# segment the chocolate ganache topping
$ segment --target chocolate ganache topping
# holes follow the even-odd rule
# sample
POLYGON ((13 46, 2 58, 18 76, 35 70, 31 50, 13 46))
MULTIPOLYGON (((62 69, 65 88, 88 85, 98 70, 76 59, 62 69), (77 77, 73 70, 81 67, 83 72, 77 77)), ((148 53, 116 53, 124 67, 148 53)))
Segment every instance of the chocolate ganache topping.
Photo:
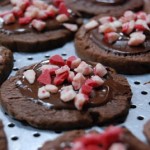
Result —
MULTIPOLYGON (((70 83, 66 81, 61 85, 59 85, 57 86, 59 90, 56 94, 51 94, 49 98, 42 99, 42 100, 38 98, 38 90, 41 86, 41 85, 36 79, 33 84, 29 84, 29 83, 24 76, 21 76, 20 79, 16 85, 18 87, 21 92, 27 99, 44 106, 45 107, 49 109, 59 109, 57 110, 64 109, 68 109, 75 110, 74 101, 64 102, 60 99, 60 93, 60 89, 65 86, 70 85, 70 83)), ((83 109, 87 109, 93 107, 97 107, 103 105, 104 105, 108 102, 112 101, 113 95, 115 93, 124 93, 124 86, 120 84, 113 80, 111 73, 109 69, 107 69, 108 71, 108 73, 103 77, 104 83, 102 86, 93 89, 91 94, 90 94, 88 102, 84 105, 83 109)), ((42 65, 48 64, 48 61, 44 61, 42 62, 27 69, 27 70, 32 69, 36 72, 36 78, 37 79, 41 73, 41 69, 42 65)), ((79 93, 79 89, 74 92, 79 93)), ((90 78, 90 76, 86 76, 86 78, 90 78)))
MULTIPOLYGON (((24 14, 18 17, 17 15, 16 20, 16 21, 12 23, 6 24, 4 22, 3 17, 1 17, 4 12, 5 15, 5 12, 9 14, 9 11, 13 13, 13 8, 14 6, 10 3, 11 2, 7 0, 5 1, 0 2, 0 33, 8 34, 20 34, 25 33, 36 32, 37 34, 43 32, 49 31, 53 30, 52 31, 60 29, 64 29, 63 22, 60 22, 56 20, 56 16, 52 17, 48 17, 47 19, 39 19, 42 20, 46 23, 46 27, 41 31, 40 32, 33 28, 31 26, 30 22, 26 24, 19 24, 19 18, 24 17, 25 11, 24 14)), ((65 21, 65 23, 77 24, 77 21, 79 20, 76 20, 77 16, 72 11, 68 9, 69 15, 68 20, 65 21)), ((49 5, 54 5, 45 0, 44 2, 49 5)), ((80 20, 78 23, 80 24, 80 20)), ((57 9, 59 8, 54 8, 57 9)))

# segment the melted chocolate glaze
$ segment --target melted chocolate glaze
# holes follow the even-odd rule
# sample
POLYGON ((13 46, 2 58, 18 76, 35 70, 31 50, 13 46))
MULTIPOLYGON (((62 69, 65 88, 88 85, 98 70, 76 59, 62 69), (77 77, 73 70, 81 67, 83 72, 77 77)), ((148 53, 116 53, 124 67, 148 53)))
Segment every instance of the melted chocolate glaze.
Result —
POLYGON ((143 54, 149 52, 150 52, 150 35, 148 34, 145 36, 147 37, 145 42, 142 44, 138 46, 133 46, 133 47, 128 45, 128 43, 129 37, 126 36, 122 33, 120 33, 120 38, 115 43, 111 44, 108 43, 104 41, 103 34, 99 33, 97 28, 95 29, 93 29, 90 33, 90 37, 94 43, 100 47, 101 49, 115 54, 122 55, 126 55, 124 56, 130 55, 128 56, 137 55, 143 54))
MULTIPOLYGON (((43 100, 39 100, 37 94, 38 96, 38 88, 42 87, 41 86, 38 82, 36 82, 33 84, 29 84, 27 80, 21 77, 20 79, 20 83, 21 84, 17 85, 23 95, 28 99, 33 101, 34 102, 44 106, 50 109, 76 109, 74 105, 73 101, 64 103, 60 98, 60 94, 59 92, 56 94, 51 94, 50 98, 45 99, 43 100)), ((110 73, 107 74, 105 78, 104 77, 105 82, 103 86, 93 90, 92 94, 91 94, 89 102, 85 105, 84 109, 95 107, 106 104, 107 102, 112 100, 113 95, 113 91, 117 91, 119 93, 123 93, 124 91, 124 87, 118 83, 113 80, 110 73)), ((36 73, 37 77, 41 74, 40 68, 43 63, 45 64, 47 62, 43 62, 31 67, 30 69, 34 69, 36 73)), ((59 88, 60 90, 62 86, 67 85, 69 84, 67 82, 63 84, 65 85, 59 86, 59 88)))

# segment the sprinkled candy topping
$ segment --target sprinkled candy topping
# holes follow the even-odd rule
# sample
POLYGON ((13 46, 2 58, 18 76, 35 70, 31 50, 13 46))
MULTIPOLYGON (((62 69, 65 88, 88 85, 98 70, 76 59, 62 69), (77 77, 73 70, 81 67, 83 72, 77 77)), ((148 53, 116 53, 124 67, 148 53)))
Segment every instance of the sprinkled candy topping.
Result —
POLYGON ((74 140, 71 145, 71 148, 67 148, 64 150, 127 150, 127 149, 126 145, 121 142, 121 136, 123 133, 124 132, 122 128, 111 126, 110 126, 102 133, 87 133, 84 135, 74 140))
MULTIPOLYGON (((29 25, 29 27, 31 27, 40 32, 44 30, 46 27, 46 20, 49 19, 55 19, 59 22, 63 23, 69 20, 70 14, 67 7, 66 6, 64 0, 57 2, 57 0, 53 0, 53 3, 51 4, 46 3, 45 1, 39 0, 10 0, 10 2, 12 5, 13 6, 11 10, 7 11, 0 12, 0 17, 3 20, 4 24, 9 25, 13 24, 17 22, 22 26, 25 25, 29 25)), ((77 31, 78 26, 76 24, 72 24, 68 23, 63 25, 65 26, 64 27, 69 30, 73 32, 77 31)))
POLYGON ((111 44, 121 39, 124 34, 128 39, 128 45, 131 46, 136 46, 140 45, 144 43, 146 39, 146 31, 150 32, 148 31, 150 31, 149 25, 150 27, 150 14, 146 14, 145 12, 141 12, 135 13, 131 11, 126 11, 123 16, 118 19, 114 17, 110 16, 101 17, 98 21, 94 20, 92 20, 86 24, 84 26, 87 31, 96 28, 94 27, 98 27, 98 29, 99 33, 104 35, 104 41, 111 44))
POLYGON ((57 94, 59 91, 60 99, 60 100, 66 103, 71 101, 74 102, 74 106, 79 110, 82 110, 84 106, 89 100, 93 90, 96 88, 100 87, 104 84, 104 80, 101 78, 108 73, 106 69, 103 65, 98 63, 95 67, 92 66, 74 56, 69 57, 66 61, 59 55, 55 55, 51 57, 50 58, 47 64, 42 64, 41 62, 41 65, 38 70, 40 70, 40 72, 34 71, 34 69, 31 69, 27 70, 23 73, 23 77, 27 80, 29 84, 33 84, 36 82, 38 82, 40 86, 37 92, 37 96, 39 99, 43 99, 50 98, 51 94, 57 94))

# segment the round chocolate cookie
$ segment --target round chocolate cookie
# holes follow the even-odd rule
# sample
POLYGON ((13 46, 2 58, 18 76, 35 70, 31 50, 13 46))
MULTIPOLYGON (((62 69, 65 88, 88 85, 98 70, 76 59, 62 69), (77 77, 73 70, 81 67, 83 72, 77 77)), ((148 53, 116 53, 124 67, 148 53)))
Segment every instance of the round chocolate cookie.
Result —
POLYGON ((150 119, 144 126, 144 133, 147 138, 147 139, 150 144, 150 119))
POLYGON ((4 133, 2 121, 0 121, 0 150, 7 150, 7 141, 5 133, 4 133))
POLYGON ((0 46, 0 84, 2 84, 8 77, 11 72, 11 71, 13 67, 13 55, 11 51, 6 48, 2 46, 0 46))
POLYGON ((115 127, 111 126, 113 127, 108 127, 103 133, 99 133, 95 131, 86 132, 82 130, 78 130, 65 133, 63 135, 52 141, 48 141, 38 150, 47 150, 51 149, 58 150, 80 150, 78 149, 87 150, 102 150, 100 149, 107 150, 149 150, 150 148, 149 146, 142 142, 133 135, 129 130, 120 128, 119 127, 115 127))
POLYGON ((115 68, 118 73, 129 74, 141 74, 150 72, 150 45, 149 24, 150 15, 143 12, 135 13, 131 11, 126 11, 122 17, 117 18, 110 16, 98 16, 94 18, 86 24, 82 26, 79 30, 76 35, 75 42, 76 51, 79 56, 84 59, 93 61, 98 62, 103 62, 103 64, 115 68))
POLYGON ((19 0, 13 3, 13 0, 12 3, 8 0, 3 0, 0 4, 0 44, 1 44, 9 48, 14 51, 35 52, 39 51, 43 51, 59 47, 61 46, 72 39, 74 34, 77 30, 78 26, 82 24, 82 20, 73 12, 69 9, 69 11, 63 1, 59 4, 60 3, 52 3, 52 0, 43 1, 41 0, 34 1, 30 0, 25 1, 19 0))
POLYGON ((142 9, 144 4, 143 0, 139 0, 135 2, 135 0, 65 0, 66 3, 68 7, 86 16, 93 16, 101 14, 104 14, 118 16, 122 15, 125 12, 123 11, 129 10, 138 11, 142 9))
POLYGON ((25 121, 31 125, 35 127, 47 129, 58 130, 66 130, 71 129, 84 128, 89 127, 93 125, 101 125, 112 122, 118 123, 119 122, 124 121, 130 107, 130 102, 132 94, 130 87, 127 81, 123 76, 116 74, 114 70, 110 68, 102 66, 100 63, 91 65, 74 56, 69 57, 67 60, 63 60, 61 56, 55 55, 48 60, 41 62, 37 64, 22 68, 14 77, 11 77, 2 85, 0 93, 1 97, 1 104, 2 106, 8 114, 21 121, 25 121))

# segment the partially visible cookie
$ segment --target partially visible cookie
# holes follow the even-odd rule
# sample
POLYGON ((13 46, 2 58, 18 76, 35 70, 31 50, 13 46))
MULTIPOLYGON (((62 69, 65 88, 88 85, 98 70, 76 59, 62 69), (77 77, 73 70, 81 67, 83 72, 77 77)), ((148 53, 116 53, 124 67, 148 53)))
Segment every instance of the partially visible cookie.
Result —
POLYGON ((150 119, 144 126, 144 133, 147 138, 147 139, 150 144, 150 119))
POLYGON ((149 146, 142 142, 133 135, 129 130, 111 126, 112 127, 108 127, 104 132, 100 133, 99 133, 95 131, 89 132, 89 133, 82 130, 67 132, 69 133, 64 133, 63 135, 52 141, 49 141, 44 144, 42 148, 38 149, 41 150, 65 150, 81 150, 79 149, 86 150, 149 150, 150 148, 149 146))
POLYGON ((87 16, 93 16, 101 14, 104 14, 118 16, 122 15, 125 12, 123 11, 129 10, 138 11, 142 9, 144 4, 143 0, 137 0, 139 1, 131 0, 98 0, 65 0, 66 4, 72 9, 77 11, 78 12, 87 16))
POLYGON ((82 23, 81 19, 71 10, 67 8, 63 0, 59 2, 50 0, 30 0, 24 1, 20 0, 14 1, 5 0, 4 2, 0 3, 0 44, 4 45, 14 51, 34 52, 47 50, 62 46, 64 44, 72 39, 74 34, 78 29, 78 28, 82 23))
POLYGON ((47 129, 58 130, 66 130, 73 129, 90 127, 94 125, 101 125, 114 122, 117 123, 123 121, 126 117, 128 113, 130 106, 130 102, 132 95, 131 89, 129 84, 126 78, 118 74, 112 69, 108 67, 104 67, 101 63, 96 64, 88 62, 83 61, 79 58, 72 56, 65 60, 59 55, 55 55, 50 57, 50 59, 30 66, 25 67, 19 70, 15 76, 11 77, 2 85, 0 93, 1 97, 0 101, 2 106, 8 114, 21 121, 25 121, 31 125, 35 127, 47 129))
POLYGON ((104 16, 100 15, 92 19, 86 24, 81 27, 77 33, 75 39, 75 45, 77 53, 82 59, 89 60, 96 62, 103 62, 107 66, 114 68, 118 73, 129 74, 142 74, 150 72, 150 33, 149 35, 150 27, 150 15, 144 12, 135 13, 131 11, 126 11, 123 16, 118 18, 110 16, 104 16))
POLYGON ((7 141, 5 133, 3 129, 3 125, 1 120, 0 122, 0 150, 7 150, 7 141))
POLYGON ((2 84, 8 77, 11 72, 11 71, 13 67, 13 55, 11 51, 5 47, 1 46, 0 47, 0 84, 2 84))

